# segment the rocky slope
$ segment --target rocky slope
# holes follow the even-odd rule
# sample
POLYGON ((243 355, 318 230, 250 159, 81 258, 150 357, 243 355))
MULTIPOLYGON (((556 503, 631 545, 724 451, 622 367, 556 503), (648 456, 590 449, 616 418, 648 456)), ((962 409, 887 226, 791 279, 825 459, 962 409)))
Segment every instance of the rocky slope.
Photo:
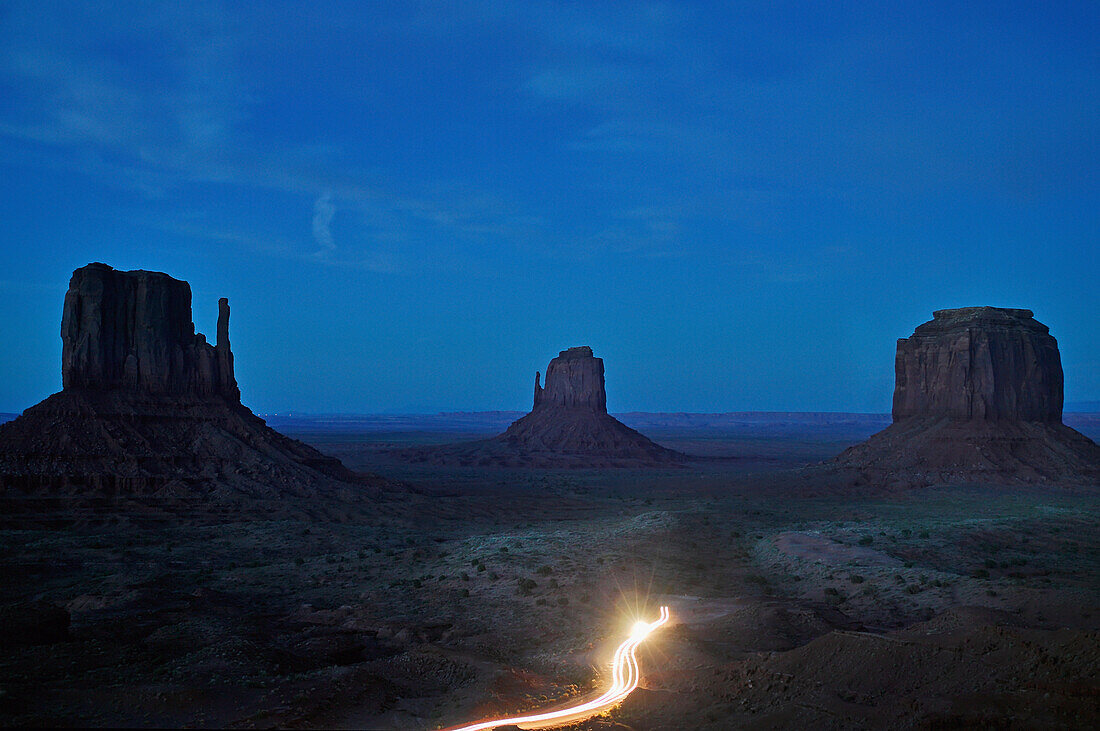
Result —
POLYGON ((228 333, 229 306, 226 299, 220 300, 217 343, 214 347, 193 330, 190 286, 163 273, 117 271, 101 263, 75 270, 66 296, 62 324, 64 389, 0 427, 0 495, 7 517, 36 515, 45 520, 131 510, 155 513, 166 510, 231 516, 240 512, 284 510, 297 498, 315 503, 307 509, 325 512, 333 501, 349 504, 376 493, 383 480, 356 474, 307 445, 277 433, 240 403, 228 333))
POLYGON ((1100 484, 1100 446, 1062 423, 1063 375, 1057 342, 1029 310, 985 307, 935 311, 933 320, 918 327, 910 338, 898 340, 892 426, 836 457, 831 466, 847 471, 857 481, 869 484, 930 484, 948 482, 1100 484))
POLYGON ((414 462, 479 466, 554 467, 636 467, 677 464, 687 458, 683 455, 661 446, 607 414, 603 360, 595 357, 590 347, 582 346, 561 351, 547 366, 545 387, 540 385, 540 374, 536 372, 532 412, 512 424, 504 433, 491 439, 433 448, 407 450, 401 455, 414 462))

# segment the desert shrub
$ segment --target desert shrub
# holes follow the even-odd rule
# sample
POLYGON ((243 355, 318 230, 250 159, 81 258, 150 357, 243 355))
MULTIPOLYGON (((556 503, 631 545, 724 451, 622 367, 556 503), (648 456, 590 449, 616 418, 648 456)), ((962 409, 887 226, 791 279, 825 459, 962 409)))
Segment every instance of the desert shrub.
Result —
POLYGON ((541 597, 536 600, 536 605, 546 605, 547 601, 545 597, 541 597))
POLYGON ((486 571, 486 566, 482 563, 478 563, 476 567, 477 572, 482 572, 486 571))
POLYGON ((982 579, 989 578, 989 571, 985 569, 976 569, 970 573, 974 578, 978 578, 982 579))
POLYGON ((300 566, 304 564, 304 558, 300 556, 294 558, 294 564, 298 566, 300 566))
POLYGON ((995 569, 998 565, 997 561, 990 559, 986 559, 983 563, 984 568, 989 569, 995 569))
POLYGON ((537 584, 534 580, 527 578, 521 578, 517 580, 517 593, 525 596, 530 595, 537 586, 537 584))
POLYGON ((506 546, 501 546, 499 550, 500 553, 508 553, 509 551, 508 547, 506 546))
POLYGON ((914 562, 910 561, 904 561, 903 564, 905 568, 913 568, 914 564, 914 562))
POLYGON ((748 574, 745 578, 745 582, 756 584, 763 586, 769 584, 768 580, 765 576, 757 574, 748 574))
POLYGON ((867 546, 872 544, 874 540, 872 536, 866 535, 859 539, 858 544, 861 546, 867 546))
POLYGON ((496 581, 501 577, 495 572, 489 572, 488 577, 490 581, 496 581))
POLYGON ((549 579, 549 584, 550 588, 556 589, 560 586, 557 580, 553 578, 549 579))
POLYGON ((922 587, 917 584, 912 584, 906 587, 906 591, 911 594, 916 594, 922 591, 922 587))
POLYGON ((909 538, 912 534, 912 533, 911 529, 905 528, 906 529, 902 529, 901 533, 904 538, 909 538))
POLYGON ((580 597, 580 601, 583 603, 588 603, 592 600, 591 599, 590 595, 587 593, 583 593, 580 597))
POLYGON ((854 584, 859 584, 864 582, 865 578, 861 575, 858 574, 854 574, 849 577, 850 582, 854 584))
POLYGON ((559 597, 557 601, 560 606, 566 606, 570 603, 568 597, 562 596, 563 597, 559 597))
POLYGON ((420 579, 415 579, 411 582, 413 587, 418 589, 422 587, 422 583, 420 579))
POLYGON ((930 535, 929 531, 925 530, 923 530, 918 533, 919 538, 923 539, 927 539, 931 536, 930 535))
POLYGON ((470 581, 470 577, 468 573, 464 572, 463 571, 460 575, 461 580, 464 581, 470 581))
POLYGON ((824 589, 824 594, 834 596, 839 596, 839 592, 836 588, 832 587, 828 587, 824 589))
POLYGON ((549 565, 540 566, 536 571, 537 574, 543 576, 547 576, 552 573, 552 569, 549 565))
POLYGON ((905 582, 905 577, 900 574, 896 574, 894 578, 896 583, 900 584, 904 584, 905 582))
POLYGON ((987 589, 986 591, 986 595, 992 597, 993 597, 997 596, 997 592, 995 590, 991 589, 987 589))
POLYGON ((465 588, 461 591, 461 596, 465 598, 467 598, 471 595, 469 589, 465 588))

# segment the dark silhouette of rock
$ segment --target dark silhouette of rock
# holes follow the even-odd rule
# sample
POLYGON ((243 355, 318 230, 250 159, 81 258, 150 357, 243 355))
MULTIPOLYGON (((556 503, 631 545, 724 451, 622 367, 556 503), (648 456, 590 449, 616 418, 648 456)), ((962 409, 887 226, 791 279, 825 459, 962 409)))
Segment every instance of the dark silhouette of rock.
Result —
POLYGON ((161 272, 123 272, 95 262, 74 272, 65 300, 61 331, 63 390, 27 410, 18 419, 0 426, 0 486, 8 510, 55 516, 60 512, 83 515, 129 508, 147 511, 183 509, 229 516, 258 509, 280 510, 296 497, 315 501, 308 509, 331 514, 332 500, 353 502, 376 492, 383 480, 350 472, 337 460, 273 430, 241 403, 230 349, 228 299, 221 298, 215 346, 195 331, 191 316, 190 286, 161 272))
POLYGON ((195 333, 191 317, 191 292, 188 284, 162 273, 143 271, 121 272, 98 262, 74 271, 66 296, 61 331, 63 345, 62 366, 63 388, 72 389, 107 390, 122 389, 135 393, 208 396, 215 394, 237 401, 240 395, 233 373, 228 337, 228 299, 220 300, 217 347, 210 346, 203 335, 195 333))
POLYGON ((1100 477, 1100 446, 1062 423, 1063 375, 1057 343, 1046 326, 1036 321, 1030 310, 983 307, 935 311, 933 320, 918 326, 911 337, 898 340, 892 425, 863 443, 850 448, 834 460, 833 465, 855 473, 855 480, 869 484, 1002 483, 1095 483, 1100 477))
POLYGON ((511 424, 504 433, 491 439, 433 448, 407 450, 398 454, 413 461, 440 464, 550 467, 630 467, 674 464, 685 460, 686 456, 658 445, 607 414, 603 360, 595 357, 590 346, 580 346, 562 351, 547 365, 545 387, 540 386, 540 374, 536 372, 532 412, 511 424))

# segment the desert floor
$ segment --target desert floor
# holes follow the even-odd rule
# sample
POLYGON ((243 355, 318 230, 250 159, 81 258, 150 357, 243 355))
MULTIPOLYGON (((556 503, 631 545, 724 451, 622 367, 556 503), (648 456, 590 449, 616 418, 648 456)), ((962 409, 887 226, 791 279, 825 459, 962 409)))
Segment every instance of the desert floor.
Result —
POLYGON ((386 454, 389 448, 485 436, 496 424, 449 429, 301 422, 276 425, 361 469, 371 468, 412 488, 380 500, 371 518, 351 523, 248 519, 201 523, 134 516, 0 531, 0 574, 7 620, 0 652, 0 723, 11 725, 440 728, 492 715, 551 706, 602 688, 611 652, 637 619, 653 619, 661 603, 671 606, 672 622, 641 648, 642 686, 621 707, 575 728, 902 727, 972 724, 1082 728, 1100 725, 1100 491, 951 486, 873 497, 803 489, 793 470, 832 455, 880 428, 873 420, 809 425, 779 421, 764 427, 663 426, 646 432, 664 445, 713 458, 666 470, 538 471, 405 465, 386 454), (20 635, 35 601, 67 607, 73 621, 69 636, 34 640, 20 635))

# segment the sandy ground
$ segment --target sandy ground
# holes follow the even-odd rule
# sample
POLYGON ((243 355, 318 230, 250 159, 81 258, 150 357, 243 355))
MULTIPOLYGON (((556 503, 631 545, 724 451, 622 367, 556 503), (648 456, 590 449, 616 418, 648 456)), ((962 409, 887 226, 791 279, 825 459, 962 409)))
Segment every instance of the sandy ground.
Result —
MULTIPOLYGON (((637 618, 652 618, 662 603, 672 607, 673 621, 642 648, 643 686, 615 711, 574 728, 894 728, 971 725, 1065 728, 1096 727, 1100 713, 1100 495, 1015 488, 942 487, 881 498, 807 497, 785 492, 781 445, 772 443, 754 458, 654 471, 441 470, 382 463, 386 475, 416 485, 417 493, 387 498, 374 519, 353 523, 254 520, 202 526, 123 519, 62 530, 0 531, 0 577, 12 612, 35 600, 67 608, 73 621, 67 636, 34 639, 9 631, 0 652, 0 722, 9 725, 256 727, 433 728, 567 702, 602 687, 610 654, 637 618)), ((316 442, 345 459, 380 464, 371 441, 344 434, 337 445, 316 442)), ((807 437, 798 439, 797 457, 836 446, 807 437)), ((752 453, 749 444, 721 445, 727 453, 752 453)))

